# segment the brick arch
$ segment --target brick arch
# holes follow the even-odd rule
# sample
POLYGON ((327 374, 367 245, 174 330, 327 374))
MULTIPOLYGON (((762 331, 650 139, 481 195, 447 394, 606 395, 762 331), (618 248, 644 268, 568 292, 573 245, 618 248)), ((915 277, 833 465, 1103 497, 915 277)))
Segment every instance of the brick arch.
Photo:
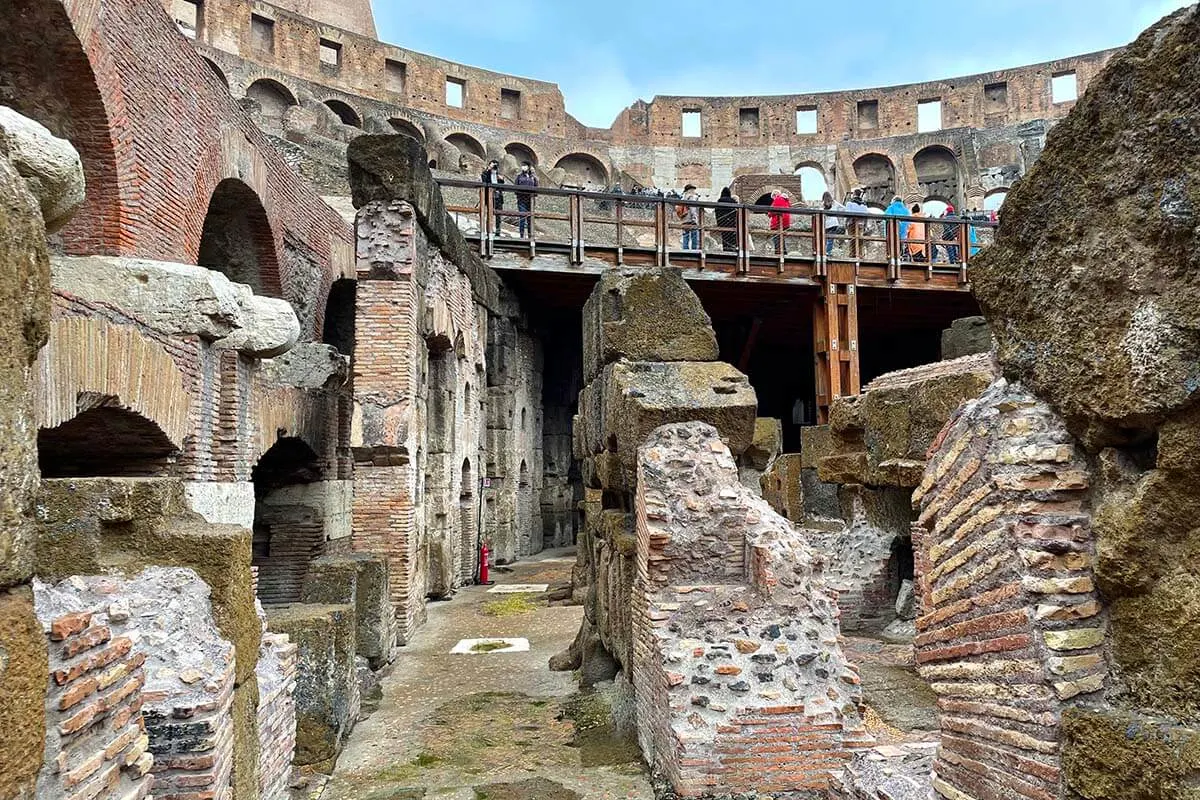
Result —
POLYGON ((570 173, 573 168, 577 170, 588 169, 592 171, 592 181, 600 186, 607 186, 609 181, 609 170, 606 159, 598 156, 586 150, 574 150, 557 158, 554 163, 554 168, 564 168, 570 173))
POLYGON ((424 144, 427 138, 426 134, 419 124, 401 116, 396 115, 391 117, 388 121, 393 130, 398 133, 409 136, 424 144))
POLYGON ((230 84, 227 76, 218 64, 212 59, 206 56, 201 56, 216 78, 219 80, 226 90, 230 90, 230 84))
POLYGON ((1062 797, 1060 736, 1064 711, 1078 704, 1095 702, 1107 686, 1107 613, 1094 584, 1095 540, 1086 499, 1090 478, 1087 461, 1058 416, 1022 388, 1001 379, 960 409, 935 441, 923 481, 912 497, 920 513, 913 530, 919 605, 915 645, 918 670, 937 695, 942 736, 934 768, 934 791, 945 799, 1003 800, 1013 797, 1062 797))
POLYGON ((52 322, 49 343, 39 354, 34 373, 35 415, 40 428, 57 428, 95 405, 95 398, 104 398, 104 405, 129 411, 152 423, 176 449, 182 449, 184 440, 190 429, 188 419, 192 399, 187 389, 183 374, 163 346, 144 335, 134 326, 112 324, 99 318, 69 317, 52 322), (88 353, 88 358, 78 358, 79 353, 88 353))
POLYGON ((540 165, 541 160, 534 147, 525 142, 513 140, 504 145, 504 152, 516 158, 518 162, 528 160, 535 168, 540 165))
POLYGON ((911 158, 913 174, 916 186, 923 199, 938 199, 958 206, 962 206, 963 174, 961 163, 952 145, 938 143, 928 145, 915 152, 911 158))
MULTIPOLYGON (((86 200, 62 232, 66 252, 73 254, 121 254, 128 249, 122 246, 125 217, 122 191, 124 168, 117 154, 120 147, 109 120, 121 116, 121 99, 114 88, 119 82, 110 62, 93 63, 62 2, 51 0, 12 0, 4 10, 4 21, 0 28, 0 75, 9 90, 4 102, 25 115, 40 122, 57 135, 70 141, 80 153, 86 180, 86 200)), ((98 2, 73 4, 94 7, 77 9, 78 16, 88 18, 98 2)), ((94 38, 97 34, 89 28, 84 30, 94 38)))
POLYGON ((211 194, 201 234, 197 256, 197 264, 220 272, 236 282, 248 285, 258 294, 282 296, 282 289, 276 243, 271 221, 259 196, 249 184, 237 178, 225 178, 218 183, 211 194))
POLYGON ((895 164, 889 156, 875 151, 868 151, 855 156, 852 162, 853 184, 867 190, 866 199, 871 202, 886 205, 899 190, 897 173, 895 164))
POLYGON ((323 105, 335 114, 342 123, 349 126, 359 128, 363 127, 363 117, 361 113, 348 103, 341 99, 336 97, 332 97, 322 100, 323 105))
POLYGON ((459 149, 460 153, 475 156, 481 159, 486 159, 486 145, 475 136, 463 130, 453 130, 446 132, 443 136, 443 140, 459 149))

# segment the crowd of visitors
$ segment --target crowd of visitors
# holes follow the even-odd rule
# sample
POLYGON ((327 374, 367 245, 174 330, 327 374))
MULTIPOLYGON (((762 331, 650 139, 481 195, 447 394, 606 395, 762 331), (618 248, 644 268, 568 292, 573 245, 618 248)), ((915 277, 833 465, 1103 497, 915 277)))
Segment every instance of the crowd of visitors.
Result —
MULTIPOLYGON (((958 262, 962 242, 960 238, 961 221, 974 221, 988 218, 976 211, 962 218, 950 203, 939 216, 927 216, 920 203, 908 205, 896 195, 881 215, 906 217, 898 225, 902 251, 911 262, 958 262)), ((863 244, 862 238, 877 242, 884 232, 883 221, 858 215, 878 215, 881 211, 866 204, 863 189, 857 187, 847 195, 844 202, 837 202, 829 191, 823 193, 821 204, 826 256, 832 255, 838 242, 849 242, 851 258, 863 244)), ((626 208, 651 208, 664 200, 675 201, 671 204, 681 236, 681 247, 685 250, 702 250, 701 229, 706 208, 694 204, 701 200, 696 186, 688 182, 681 193, 636 185, 626 192, 618 182, 605 190, 608 195, 626 195, 632 198, 654 198, 647 201, 600 198, 596 200, 599 210, 610 210, 614 203, 626 208)), ((495 232, 499 237, 504 217, 516 217, 520 239, 528 238, 532 232, 533 190, 539 185, 533 166, 525 160, 515 180, 516 214, 504 214, 505 192, 492 192, 495 232)), ((786 255, 795 212, 803 212, 810 207, 795 204, 789 192, 778 188, 770 193, 769 211, 764 210, 771 233, 767 252, 786 255)), ((723 187, 714 210, 715 228, 707 229, 718 234, 723 252, 737 252, 739 243, 737 206, 742 203, 729 187, 723 187)), ((498 161, 490 160, 481 176, 482 183, 497 186, 509 183, 499 171, 498 161)), ((967 224, 966 244, 972 256, 979 250, 977 228, 967 224)), ((748 230, 746 249, 752 252, 756 249, 748 230)))

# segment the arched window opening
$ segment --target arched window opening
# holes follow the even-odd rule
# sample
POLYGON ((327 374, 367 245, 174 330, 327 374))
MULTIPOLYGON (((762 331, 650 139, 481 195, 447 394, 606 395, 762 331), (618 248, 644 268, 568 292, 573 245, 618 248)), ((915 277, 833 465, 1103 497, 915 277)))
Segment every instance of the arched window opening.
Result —
POLYGON ((914 164, 918 185, 923 195, 956 205, 961 207, 961 198, 958 160, 950 149, 943 146, 931 146, 921 149, 914 157, 914 164))
POLYGON ((554 168, 561 168, 567 173, 562 184, 584 188, 608 187, 608 169, 595 157, 585 153, 575 153, 564 156, 557 161, 554 168))
POLYGON ((324 104, 338 117, 342 124, 357 128, 362 128, 362 123, 361 116, 351 106, 344 102, 336 99, 331 99, 324 101, 324 104))
POLYGON ((256 294, 280 295, 279 275, 273 236, 265 209, 252 189, 240 180, 230 178, 222 181, 213 192, 203 227, 197 264, 225 274, 232 281, 248 285, 256 294))
POLYGON ((873 153, 864 155, 855 160, 853 164, 856 184, 864 190, 864 198, 868 204, 886 207, 894 195, 896 185, 894 164, 885 156, 873 153))
POLYGON ((505 145, 505 152, 513 157, 518 163, 527 161, 535 168, 538 164, 538 160, 536 154, 529 146, 516 142, 505 145))
POLYGON ((325 541, 323 474, 318 455, 300 438, 283 436, 264 454, 252 471, 255 499, 253 531, 252 563, 257 569, 257 596, 264 605, 298 602, 308 565, 323 554, 325 541))
POLYGON ((794 174, 801 178, 802 201, 814 205, 820 202, 824 193, 829 189, 824 173, 818 166, 811 164, 802 164, 797 167, 794 174))
POLYGON ((999 211, 1006 199, 1008 193, 1008 189, 997 189, 986 195, 983 201, 983 210, 991 212, 999 211))
POLYGON ((483 145, 473 137, 465 133, 454 133, 445 138, 446 142, 456 147, 462 154, 471 155, 481 159, 485 158, 485 149, 483 145))
POLYGON ((121 406, 115 398, 98 398, 90 407, 61 425, 38 431, 38 449, 39 467, 43 478, 126 477, 155 477, 168 475, 177 455, 177 448, 154 422, 121 406))
POLYGON ((391 126, 395 132, 413 138, 419 142, 424 143, 426 139, 423 131, 417 125, 410 121, 405 119, 396 117, 389 120, 391 126))
POLYGON ((357 281, 349 279, 339 279, 332 284, 327 300, 323 325, 322 342, 335 347, 342 355, 353 356, 355 341, 355 312, 357 281))
POLYGON ((276 81, 264 78, 255 81, 247 88, 245 97, 257 104, 256 122, 265 130, 272 133, 282 132, 286 114, 289 108, 298 104, 294 94, 284 85, 276 81))

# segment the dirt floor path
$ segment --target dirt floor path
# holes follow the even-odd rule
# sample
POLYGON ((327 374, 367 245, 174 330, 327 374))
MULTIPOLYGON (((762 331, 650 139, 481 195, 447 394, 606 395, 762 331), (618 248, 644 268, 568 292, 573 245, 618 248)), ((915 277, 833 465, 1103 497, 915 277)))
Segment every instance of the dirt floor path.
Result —
MULTIPOLYGON (((549 672, 547 660, 570 644, 580 624, 581 607, 550 607, 536 595, 489 594, 486 587, 468 587, 448 602, 430 603, 428 621, 399 653, 391 673, 383 681, 383 698, 377 711, 355 727, 321 800, 652 800, 649 778, 633 741, 613 740, 590 695, 580 695, 573 674, 549 672), (452 655, 448 652, 461 640, 518 637, 529 639, 529 651, 452 655)), ((498 585, 566 583, 574 560, 573 549, 547 552, 494 574, 498 585)))

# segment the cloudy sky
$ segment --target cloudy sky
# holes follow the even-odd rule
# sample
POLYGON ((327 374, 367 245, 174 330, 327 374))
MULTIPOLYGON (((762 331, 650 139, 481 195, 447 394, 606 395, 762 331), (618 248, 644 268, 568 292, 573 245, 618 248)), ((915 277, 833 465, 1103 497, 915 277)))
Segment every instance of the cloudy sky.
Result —
POLYGON ((932 2, 928 0, 860 0, 856 2, 695 0, 480 0, 469 3, 421 0, 373 0, 381 40, 483 68, 559 83, 569 112, 586 124, 607 128, 619 112, 638 98, 649 100, 655 95, 768 95, 889 85, 963 75, 1054 59, 1125 44, 1163 15, 1190 3, 1183 0, 982 0, 975 2, 932 2))

